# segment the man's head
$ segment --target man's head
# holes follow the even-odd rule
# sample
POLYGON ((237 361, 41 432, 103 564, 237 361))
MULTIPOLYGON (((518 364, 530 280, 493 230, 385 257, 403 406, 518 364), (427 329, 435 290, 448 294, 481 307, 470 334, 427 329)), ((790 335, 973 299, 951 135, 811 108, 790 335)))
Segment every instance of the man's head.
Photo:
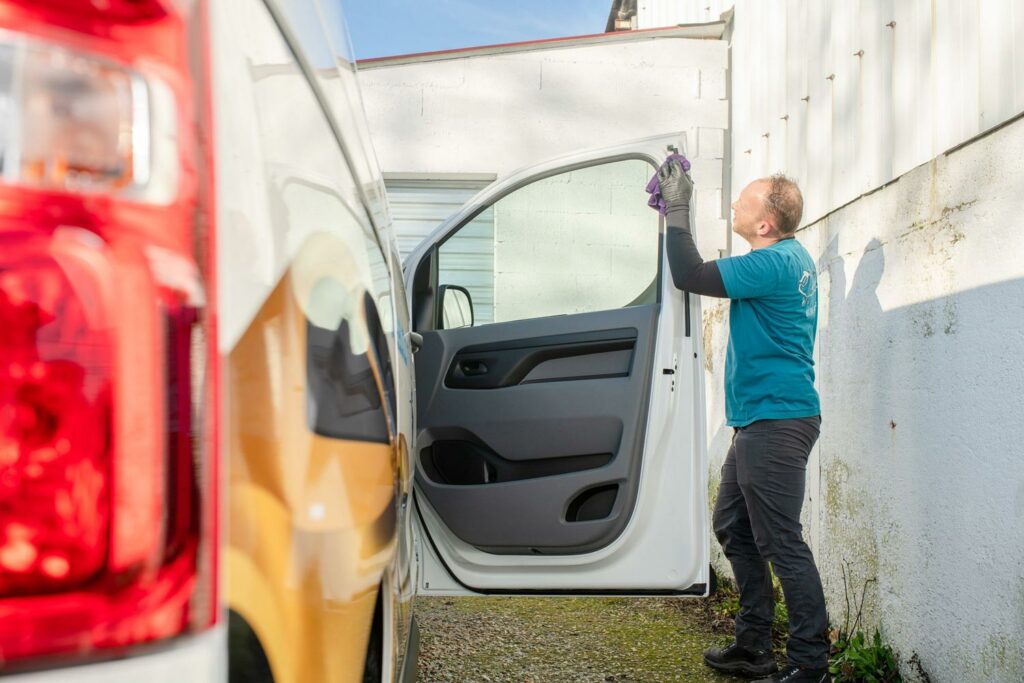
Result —
POLYGON ((801 193, 796 183, 783 175, 779 174, 756 180, 745 187, 732 205, 733 213, 733 231, 745 239, 754 247, 764 246, 793 235, 799 225, 802 216, 803 202, 801 193))

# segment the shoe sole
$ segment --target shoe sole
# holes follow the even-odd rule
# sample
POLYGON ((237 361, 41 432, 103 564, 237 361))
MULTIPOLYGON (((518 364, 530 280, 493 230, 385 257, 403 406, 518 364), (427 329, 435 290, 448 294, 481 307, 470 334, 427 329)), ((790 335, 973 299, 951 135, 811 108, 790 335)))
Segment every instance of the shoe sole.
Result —
POLYGON ((758 666, 745 662, 717 663, 710 660, 705 655, 704 662, 708 667, 720 672, 732 674, 738 674, 750 676, 759 676, 770 675, 777 672, 778 668, 777 664, 773 662, 758 666))

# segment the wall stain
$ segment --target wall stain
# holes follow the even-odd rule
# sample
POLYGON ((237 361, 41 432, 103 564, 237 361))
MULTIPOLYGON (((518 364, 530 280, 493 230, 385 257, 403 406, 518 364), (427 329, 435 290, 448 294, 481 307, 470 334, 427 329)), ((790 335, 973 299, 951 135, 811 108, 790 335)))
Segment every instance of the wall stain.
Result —
POLYGON ((711 308, 703 312, 703 334, 704 366, 706 371, 710 373, 714 373, 714 331, 717 326, 721 326, 724 318, 725 308, 724 304, 718 303, 711 308))
MULTIPOLYGON (((710 562, 720 576, 731 577, 732 573, 731 567, 721 548, 714 533, 712 531, 710 545, 711 553, 710 562)), ((709 468, 708 485, 708 499, 709 509, 712 515, 716 506, 721 479, 721 468, 713 466, 709 468)))
POLYGON ((958 306, 956 300, 951 296, 946 296, 944 306, 944 313, 946 321, 944 332, 948 336, 956 333, 959 324, 958 313, 958 306))
POLYGON ((975 199, 961 202, 953 206, 949 206, 943 207, 940 214, 940 218, 945 218, 952 213, 958 212, 977 204, 978 200, 976 197, 975 199))
POLYGON ((849 466, 844 460, 834 459, 824 468, 825 484, 825 508, 830 517, 834 519, 843 519, 854 517, 865 509, 865 501, 858 497, 849 484, 851 477, 851 471, 849 466))
POLYGON ((713 511, 715 508, 717 501, 718 493, 721 482, 720 468, 711 467, 709 472, 708 483, 708 493, 709 509, 713 511))
POLYGON ((978 199, 961 202, 952 206, 946 206, 942 208, 937 217, 924 219, 913 222, 902 232, 896 236, 894 240, 902 240, 930 227, 949 228, 951 235, 948 243, 955 245, 966 238, 965 234, 960 230, 952 225, 951 216, 967 209, 976 204, 978 199))
MULTIPOLYGON (((845 604, 845 595, 851 588, 856 591, 858 601, 867 580, 878 578, 880 566, 879 543, 874 531, 876 511, 871 495, 856 485, 857 474, 848 463, 840 459, 833 459, 824 468, 824 537, 820 547, 822 551, 818 566, 846 567, 849 584, 844 587, 842 573, 822 572, 822 578, 829 604, 838 615, 845 604)), ((863 615, 865 625, 877 623, 880 603, 878 581, 870 581, 866 588, 863 615)))
POLYGON ((929 305, 923 306, 919 314, 911 318, 911 324, 920 335, 926 338, 934 336, 940 327, 945 335, 955 335, 959 328, 959 309, 955 297, 951 296, 942 297, 941 316, 938 307, 938 300, 929 305))
POLYGON ((986 639, 985 643, 976 654, 978 668, 989 677, 997 675, 1006 676, 1005 680, 1024 680, 1024 644, 1017 639, 1004 634, 995 634, 986 639))
POLYGON ((919 314, 911 318, 911 322, 913 326, 923 337, 927 338, 932 337, 935 333, 935 328, 934 311, 931 305, 923 306, 919 314))

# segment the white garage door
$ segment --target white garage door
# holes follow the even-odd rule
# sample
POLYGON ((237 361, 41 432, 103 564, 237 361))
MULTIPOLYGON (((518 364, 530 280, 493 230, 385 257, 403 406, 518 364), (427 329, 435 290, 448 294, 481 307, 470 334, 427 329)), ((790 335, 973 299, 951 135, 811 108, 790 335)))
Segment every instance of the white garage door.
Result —
MULTIPOLYGON (((385 181, 400 254, 403 259, 431 232, 481 189, 494 180, 494 176, 480 176, 453 178, 410 176, 386 173, 385 181)), ((441 284, 459 285, 467 288, 472 298, 475 318, 480 324, 493 322, 494 290, 494 230, 493 211, 487 210, 447 243, 444 260, 440 265, 439 279, 441 284)))

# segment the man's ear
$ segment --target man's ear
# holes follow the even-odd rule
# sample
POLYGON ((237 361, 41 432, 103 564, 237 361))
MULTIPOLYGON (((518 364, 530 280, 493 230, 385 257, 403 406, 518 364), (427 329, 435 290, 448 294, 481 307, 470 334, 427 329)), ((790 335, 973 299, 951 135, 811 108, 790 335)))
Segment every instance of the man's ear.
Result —
POLYGON ((762 221, 758 228, 758 234, 763 237, 769 238, 770 237, 781 237, 781 233, 777 229, 777 228, 767 221, 762 221))

